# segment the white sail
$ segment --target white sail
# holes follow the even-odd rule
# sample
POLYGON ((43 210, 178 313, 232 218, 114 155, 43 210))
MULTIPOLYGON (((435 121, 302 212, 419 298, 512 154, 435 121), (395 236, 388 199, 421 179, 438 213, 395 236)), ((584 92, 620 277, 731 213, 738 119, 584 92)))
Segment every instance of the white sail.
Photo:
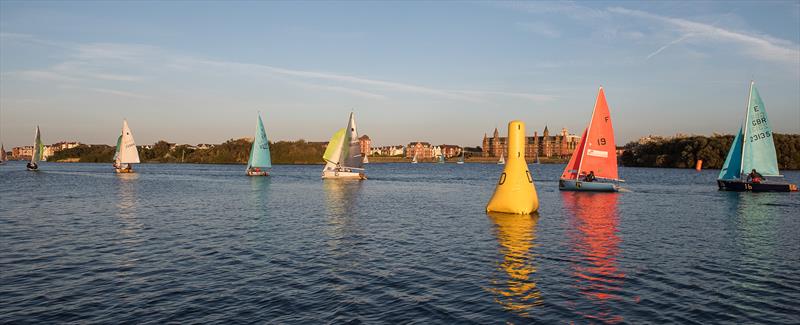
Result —
POLYGON ((43 145, 41 140, 41 136, 39 126, 37 126, 36 129, 35 134, 35 138, 32 152, 31 161, 34 164, 41 160, 41 157, 43 149, 43 145))
POLYGON ((342 167, 355 168, 363 168, 363 161, 361 156, 360 147, 356 125, 354 118, 354 113, 351 112, 348 127, 345 133, 345 138, 342 144, 343 148, 342 153, 344 154, 342 158, 342 167))
POLYGON ((126 120, 123 121, 122 136, 121 145, 119 154, 117 158, 118 162, 122 164, 140 163, 140 160, 134 139, 129 128, 126 120))

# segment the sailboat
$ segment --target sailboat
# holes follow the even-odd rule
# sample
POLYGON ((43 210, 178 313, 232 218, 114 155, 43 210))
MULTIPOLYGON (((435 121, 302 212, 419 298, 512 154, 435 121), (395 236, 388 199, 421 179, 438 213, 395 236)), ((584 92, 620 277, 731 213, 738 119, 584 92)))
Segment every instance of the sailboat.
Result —
POLYGON ((444 164, 445 162, 445 157, 443 152, 439 157, 437 164, 438 163, 444 164))
POLYGON ((4 148, 4 144, 0 144, 0 165, 5 164, 7 160, 7 154, 4 148))
POLYGON ((464 155, 465 151, 462 147, 461 154, 461 156, 459 158, 457 162, 457 164, 464 164, 464 155))
POLYGON ((259 113, 257 120, 257 125, 254 138, 249 157, 246 172, 247 176, 269 176, 267 169, 272 167, 268 140, 260 114, 259 113))
POLYGON ((501 153, 501 156, 497 164, 500 165, 504 165, 505 163, 504 153, 501 153))
POLYGON ((619 182, 618 170, 613 128, 608 105, 605 98, 604 89, 600 87, 589 125, 584 131, 579 143, 563 172, 559 181, 559 189, 571 191, 587 191, 616 192, 620 188, 615 184, 607 181, 619 182))
POLYGON ((753 82, 751 80, 747 109, 744 122, 734 139, 717 181, 719 190, 734 191, 771 192, 783 192, 798 191, 797 186, 776 178, 782 177, 779 173, 776 152, 772 135, 772 131, 763 102, 753 82), (758 172, 764 180, 753 180, 750 176, 751 172, 758 172))
POLYGON ((413 164, 417 164, 418 162, 417 157, 417 153, 415 150, 415 153, 413 157, 411 163, 413 164))
POLYGON ((369 164, 369 162, 368 155, 364 155, 362 161, 363 164, 369 164))
POLYGON ((339 178, 364 180, 366 177, 363 167, 363 162, 361 158, 360 147, 354 117, 354 113, 351 112, 347 128, 338 130, 331 138, 325 151, 323 158, 326 162, 322 175, 322 179, 339 179, 339 178))
POLYGON ((135 142, 128 125, 127 120, 123 120, 123 125, 120 137, 118 137, 117 152, 115 156, 114 166, 117 173, 133 173, 132 163, 140 163, 138 152, 135 142))
POLYGON ((44 148, 41 138, 40 130, 38 125, 35 132, 35 138, 33 147, 32 151, 31 160, 26 166, 28 170, 33 171, 38 171, 38 162, 41 161, 42 155, 44 148))

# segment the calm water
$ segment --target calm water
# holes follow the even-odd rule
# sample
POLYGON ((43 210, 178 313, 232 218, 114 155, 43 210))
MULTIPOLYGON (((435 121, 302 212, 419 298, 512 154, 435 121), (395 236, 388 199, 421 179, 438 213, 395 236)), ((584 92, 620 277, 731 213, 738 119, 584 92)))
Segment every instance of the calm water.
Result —
MULTIPOLYGON (((628 192, 616 194, 560 193, 556 181, 563 165, 531 165, 541 204, 538 216, 488 216, 483 211, 503 166, 470 164, 368 164, 368 182, 320 181, 319 166, 276 166, 270 178, 247 178, 241 165, 140 165, 138 175, 115 175, 108 164, 43 164, 41 173, 26 172, 22 163, 0 166, 0 323, 78 322, 83 323, 214 323, 508 323, 799 323, 800 317, 800 194, 763 194, 718 192, 715 183, 717 171, 621 168, 628 192)), ((787 179, 800 183, 800 173, 786 171, 787 179)))

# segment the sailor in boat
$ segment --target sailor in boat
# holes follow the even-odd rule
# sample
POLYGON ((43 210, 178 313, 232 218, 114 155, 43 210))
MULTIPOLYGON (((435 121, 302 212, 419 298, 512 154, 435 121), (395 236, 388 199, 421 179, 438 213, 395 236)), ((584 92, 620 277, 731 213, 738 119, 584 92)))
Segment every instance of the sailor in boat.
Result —
POLYGON ((28 162, 26 167, 29 169, 34 170, 38 169, 38 165, 34 162, 28 162))
POLYGON ((596 178, 593 171, 590 171, 584 178, 584 182, 592 182, 596 180, 596 178))
POLYGON ((764 178, 763 179, 763 175, 762 175, 755 170, 757 169, 752 169, 751 173, 749 174, 748 175, 748 181, 752 182, 753 183, 758 184, 762 182, 764 178))

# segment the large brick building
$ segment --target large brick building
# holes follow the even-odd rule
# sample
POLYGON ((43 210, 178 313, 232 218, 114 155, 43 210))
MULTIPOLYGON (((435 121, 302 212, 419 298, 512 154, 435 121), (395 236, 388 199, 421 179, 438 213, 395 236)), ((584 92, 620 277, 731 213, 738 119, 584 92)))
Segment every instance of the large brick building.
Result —
MULTIPOLYGON (((531 158, 537 157, 556 158, 569 158, 580 140, 580 137, 568 133, 567 129, 563 128, 559 134, 551 136, 546 125, 543 133, 540 137, 535 131, 533 137, 526 137, 525 146, 525 156, 531 158)), ((500 157, 502 153, 507 156, 508 149, 507 138, 499 136, 499 132, 496 128, 491 138, 485 134, 483 139, 482 154, 483 157, 500 157)))
POLYGON ((429 159, 434 157, 434 147, 430 143, 426 142, 412 142, 407 145, 406 154, 406 158, 412 158, 416 155, 418 159, 429 159))
POLYGON ((364 135, 358 138, 360 146, 361 156, 366 156, 370 155, 371 151, 371 139, 366 135, 364 135))

